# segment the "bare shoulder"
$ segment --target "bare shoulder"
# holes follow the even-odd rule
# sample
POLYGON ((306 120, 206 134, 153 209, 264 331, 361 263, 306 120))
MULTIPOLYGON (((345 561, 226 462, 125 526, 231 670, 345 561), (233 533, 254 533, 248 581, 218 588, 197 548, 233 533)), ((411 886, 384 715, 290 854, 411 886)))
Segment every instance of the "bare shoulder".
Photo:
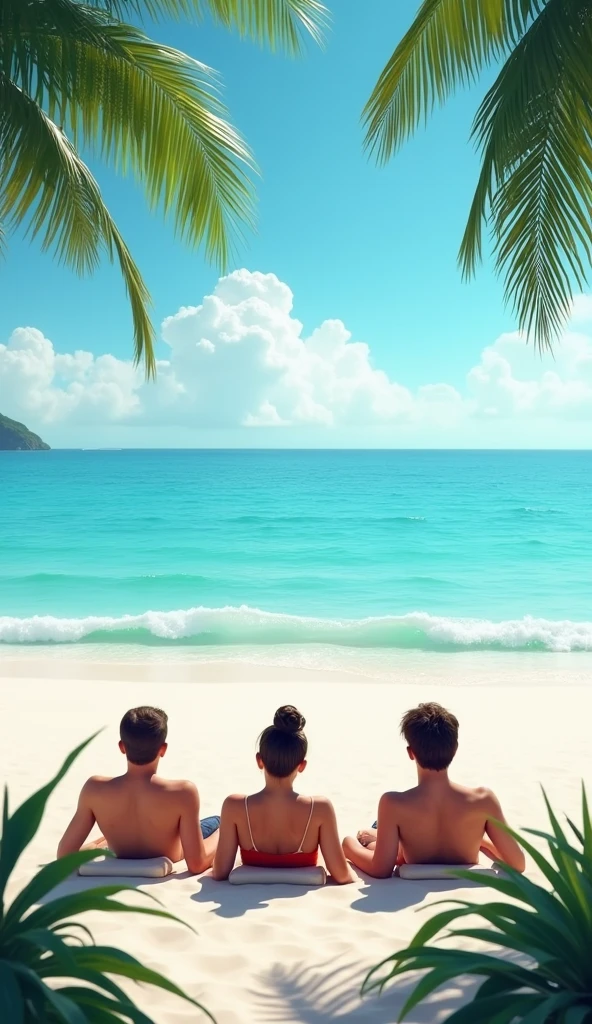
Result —
POLYGON ((384 809, 396 809, 413 799, 414 790, 410 790, 406 791, 389 791, 382 794, 379 803, 384 809))
POLYGON ((172 793, 182 793, 197 792, 197 788, 192 781, 183 779, 179 780, 168 779, 157 776, 150 781, 161 789, 165 790, 172 793))
POLYGON ((478 805, 485 810, 494 811, 499 810, 500 806, 499 800, 493 791, 486 787, 482 786, 466 790, 467 795, 471 801, 478 805))
POLYGON ((233 818, 238 814, 240 809, 244 811, 246 796, 245 794, 238 794, 234 793, 227 796, 224 800, 222 807, 222 812, 225 817, 229 816, 233 818))
POLYGON ((199 794, 196 786, 191 780, 176 780, 164 779, 156 777, 155 781, 159 790, 176 799, 183 804, 193 804, 199 802, 199 794))
POLYGON ((223 803, 229 807, 239 806, 239 805, 244 807, 245 801, 247 798, 245 794, 229 794, 225 799, 223 803))
POLYGON ((325 818, 334 815, 334 807, 332 802, 328 797, 321 795, 316 795, 310 798, 314 803, 314 812, 324 819, 325 818))
POLYGON ((81 792, 83 794, 94 794, 103 790, 110 784, 117 780, 112 777, 107 777, 96 775, 91 777, 85 782, 81 792))
POLYGON ((86 807, 94 812, 95 807, 101 807, 105 801, 109 802, 113 795, 114 785, 118 781, 111 777, 100 776, 96 775, 87 779, 82 788, 79 795, 79 807, 86 807))

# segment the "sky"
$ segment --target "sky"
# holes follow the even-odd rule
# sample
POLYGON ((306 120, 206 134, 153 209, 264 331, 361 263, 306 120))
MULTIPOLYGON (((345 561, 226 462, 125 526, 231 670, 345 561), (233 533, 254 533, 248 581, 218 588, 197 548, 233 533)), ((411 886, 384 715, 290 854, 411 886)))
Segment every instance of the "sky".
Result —
POLYGON ((21 420, 55 446, 472 447, 588 447, 592 434, 592 298, 577 298, 572 322, 553 359, 542 359, 519 336, 488 258, 473 282, 463 283, 455 259, 478 170, 478 158, 469 139, 472 118, 493 72, 441 110, 386 168, 378 168, 364 152, 360 114, 374 81, 417 9, 417 0, 374 0, 365 6, 337 0, 324 51, 311 43, 300 60, 266 52, 213 25, 162 24, 148 26, 149 34, 186 51, 219 71, 230 116, 248 140, 259 164, 257 224, 225 276, 175 238, 171 227, 149 212, 139 188, 90 161, 105 199, 138 262, 153 297, 153 318, 159 334, 157 383, 148 385, 131 364, 132 334, 129 307, 118 271, 105 262, 91 278, 80 279, 19 234, 12 235, 0 273, 0 411, 21 420))

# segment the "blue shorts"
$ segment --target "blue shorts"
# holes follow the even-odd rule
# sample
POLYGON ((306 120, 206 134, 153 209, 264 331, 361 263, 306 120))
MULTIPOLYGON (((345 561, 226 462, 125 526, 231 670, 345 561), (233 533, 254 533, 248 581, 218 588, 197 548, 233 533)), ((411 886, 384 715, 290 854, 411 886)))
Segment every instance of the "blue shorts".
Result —
POLYGON ((211 816, 201 820, 200 825, 202 833, 202 837, 205 839, 219 829, 220 825, 220 816, 211 816))
POLYGON ((373 829, 377 829, 378 822, 376 820, 375 822, 372 826, 373 829))

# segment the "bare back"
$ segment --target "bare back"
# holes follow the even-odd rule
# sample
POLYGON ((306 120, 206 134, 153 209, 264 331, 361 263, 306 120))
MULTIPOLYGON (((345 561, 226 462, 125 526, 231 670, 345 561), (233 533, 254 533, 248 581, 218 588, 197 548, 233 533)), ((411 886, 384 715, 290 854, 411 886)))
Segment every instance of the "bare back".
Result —
POLYGON ((294 856, 311 854, 320 847, 325 864, 334 881, 341 885, 353 880, 345 859, 339 838, 333 805, 327 798, 320 796, 301 796, 293 792, 270 793, 264 790, 246 798, 244 794, 234 794, 225 799, 222 809, 219 844, 214 862, 213 876, 218 880, 227 878, 234 865, 237 851, 254 851, 262 855, 294 856))
POLYGON ((403 793, 391 793, 385 795, 395 818, 399 833, 400 855, 407 863, 420 863, 467 864, 476 863, 489 820, 495 812, 491 793, 484 788, 470 789, 451 782, 444 786, 433 788, 420 785, 403 793))
POLYGON ((275 799, 263 791, 248 797, 248 804, 243 804, 243 814, 239 804, 236 822, 239 846, 248 850, 252 845, 261 852, 283 855, 292 853, 302 848, 302 852, 312 852, 319 847, 321 823, 323 819, 324 801, 320 798, 315 812, 315 798, 293 794, 294 800, 275 799))
POLYGON ((180 831, 180 824, 188 787, 192 785, 184 781, 162 779, 156 775, 144 777, 132 777, 125 775, 110 779, 95 777, 89 780, 85 788, 89 807, 110 848, 118 857, 137 858, 165 856, 176 862, 183 858, 180 831))

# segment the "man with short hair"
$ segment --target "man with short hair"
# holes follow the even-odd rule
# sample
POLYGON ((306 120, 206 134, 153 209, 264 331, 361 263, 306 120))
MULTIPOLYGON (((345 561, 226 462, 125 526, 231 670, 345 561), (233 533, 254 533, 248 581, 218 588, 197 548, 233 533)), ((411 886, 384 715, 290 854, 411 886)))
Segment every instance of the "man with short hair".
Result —
POLYGON ((167 751, 168 718, 163 710, 151 707, 138 707, 128 711, 121 720, 119 748, 128 761, 126 774, 113 778, 92 776, 82 788, 76 812, 59 844, 57 856, 61 857, 82 849, 107 847, 117 856, 123 858, 147 858, 165 856, 176 862, 185 859, 189 871, 198 875, 212 865, 219 834, 219 816, 199 821, 200 804, 198 791, 192 782, 184 780, 168 780, 157 776, 158 764, 167 751), (103 834, 100 839, 83 846, 96 821, 103 834))
POLYGON ((406 713, 401 721, 401 732, 406 741, 409 757, 417 763, 418 785, 404 792, 387 792, 380 798, 377 821, 373 828, 359 832, 357 838, 346 837, 343 842, 344 851, 350 862, 368 874, 380 878, 389 877, 398 863, 476 864, 481 849, 495 861, 503 862, 521 872, 525 870, 525 859, 520 845, 501 827, 505 820, 499 801, 492 791, 485 788, 471 789, 452 782, 448 775, 448 768, 458 749, 458 719, 438 703, 424 703, 406 713))

